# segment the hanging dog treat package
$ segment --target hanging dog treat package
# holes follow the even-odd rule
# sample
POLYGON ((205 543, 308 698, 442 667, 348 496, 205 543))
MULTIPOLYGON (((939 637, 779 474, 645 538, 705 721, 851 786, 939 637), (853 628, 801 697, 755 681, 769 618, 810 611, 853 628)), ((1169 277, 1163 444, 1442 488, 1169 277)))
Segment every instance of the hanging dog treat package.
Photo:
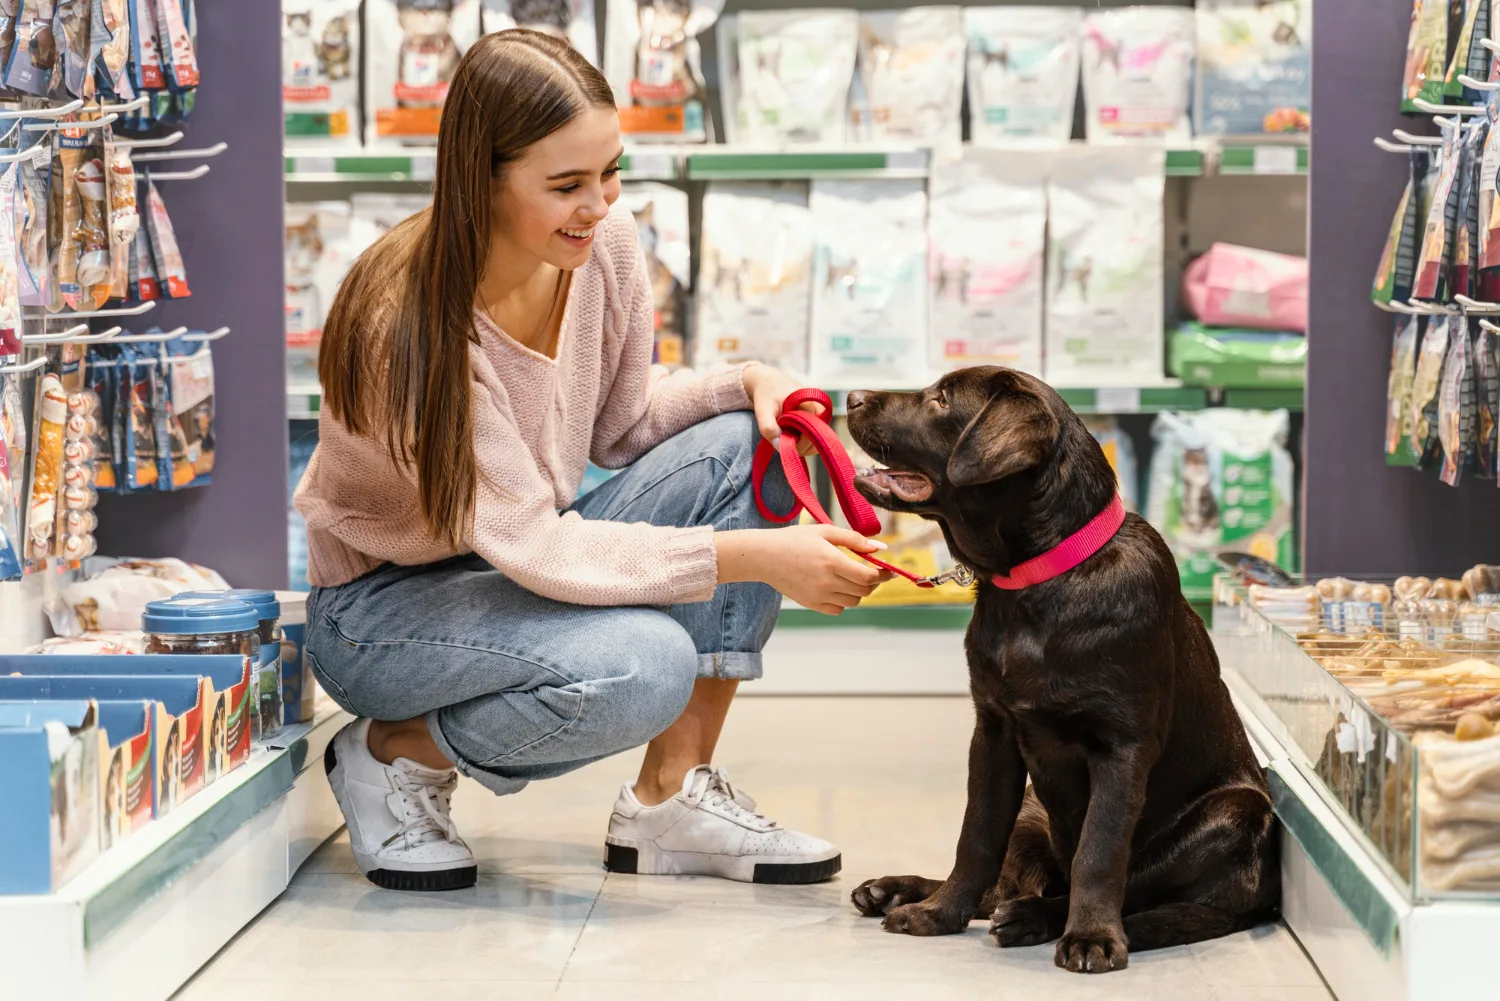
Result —
POLYGON ((688 196, 685 191, 662 184, 643 182, 622 185, 620 199, 631 211, 638 229, 640 246, 644 252, 654 305, 655 350, 653 359, 655 363, 673 367, 685 364, 687 304, 687 293, 691 275, 688 196))
POLYGON ((1189 112, 1195 42, 1194 10, 1182 7, 1131 7, 1122 9, 1093 11, 1084 16, 1082 74, 1086 111, 1086 134, 1090 143, 1141 140, 1187 140, 1192 137, 1189 112))
POLYGON ((147 187, 146 225, 149 235, 155 273, 159 286, 166 298, 184 298, 192 295, 187 283, 184 262, 175 238, 175 231, 160 194, 148 173, 146 177, 147 187))
POLYGON ((961 111, 964 70, 964 38, 962 9, 955 6, 930 6, 898 11, 861 12, 859 23, 858 89, 851 107, 852 138, 857 141, 894 142, 936 146, 956 152, 961 139, 961 111))
POLYGON ((734 363, 757 360, 792 373, 807 374, 812 258, 812 228, 806 185, 794 183, 712 183, 703 197, 701 249, 697 288, 694 363, 701 368, 720 362, 734 363))
POLYGON ((1413 0, 1411 24, 1408 39, 1401 105, 1402 112, 1421 112, 1413 101, 1420 100, 1442 104, 1448 53, 1448 35, 1451 4, 1435 0, 1413 0))
POLYGON ((1049 249, 1045 358, 1046 379, 1056 385, 1142 385, 1162 378, 1164 306, 1163 214, 1165 154, 1160 148, 1080 148, 1053 159, 1048 183, 1049 249))
POLYGON ((16 13, 14 37, 5 71, 4 82, 10 89, 22 94, 45 96, 48 92, 57 61, 58 49, 54 34, 55 0, 14 0, 16 13))
POLYGON ((366 5, 365 71, 366 131, 368 144, 386 142, 435 143, 441 111, 454 72, 463 53, 476 40, 480 26, 478 0, 370 0, 366 5))
POLYGON ((1471 104, 1483 102, 1488 94, 1465 85, 1460 77, 1466 75, 1481 81, 1490 81, 1494 55, 1482 44, 1490 37, 1492 19, 1491 0, 1464 0, 1464 15, 1455 40, 1449 47, 1450 57, 1444 80, 1444 96, 1450 103, 1471 104))
POLYGON ((33 155, 21 161, 15 207, 19 230, 20 253, 17 262, 22 304, 29 306, 48 306, 51 301, 51 273, 48 246, 52 169, 51 132, 28 130, 27 124, 40 124, 37 119, 22 119, 21 124, 22 148, 31 150, 33 155))
POLYGON ((215 405, 215 380, 212 353, 209 343, 175 339, 165 344, 166 362, 166 388, 170 395, 175 415, 175 427, 170 429, 173 445, 174 459, 180 463, 178 488, 206 486, 212 481, 216 451, 214 429, 215 405))
POLYGON ((623 133, 634 140, 700 143, 710 139, 705 111, 706 87, 701 68, 699 35, 713 26, 722 8, 722 0, 607 0, 603 71, 614 92, 623 133))
POLYGON ((922 181, 888 180, 835 181, 814 180, 810 200, 815 246, 813 282, 811 373, 814 379, 859 378, 926 381, 927 275, 926 191, 922 181))
POLYGON ((129 6, 131 0, 95 0, 90 31, 92 57, 91 62, 100 90, 118 100, 124 101, 135 96, 127 71, 130 53, 129 6))
POLYGON ((1236 135, 1308 133, 1310 129, 1312 16, 1310 0, 1201 0, 1197 7, 1197 87, 1194 106, 1196 132, 1201 135, 1236 135))
POLYGON ((963 9, 967 46, 967 72, 971 139, 976 145, 1025 139, 1065 142, 1071 138, 1078 86, 1083 10, 1076 8, 1034 7, 972 7, 963 9))
POLYGON ((738 16, 737 63, 740 71, 734 99, 724 94, 725 108, 734 107, 737 130, 732 141, 766 145, 789 143, 837 143, 845 141, 848 110, 848 89, 854 73, 859 34, 859 18, 854 10, 805 10, 801 11, 746 11, 738 16))
POLYGON ((594 0, 482 0, 482 30, 485 34, 516 28, 521 28, 543 32, 566 40, 592 64, 599 65, 599 49, 596 29, 594 0))
POLYGON ((930 183, 930 284, 932 299, 930 361, 936 371, 948 371, 977 364, 997 364, 1040 375, 1042 367, 1047 154, 968 147, 959 161, 935 164, 930 183))
POLYGON ((16 210, 20 169, 18 163, 0 165, 0 357, 11 358, 21 355, 23 321, 21 304, 16 210))
POLYGON ((359 75, 360 37, 360 0, 289 0, 283 4, 282 55, 284 125, 287 142, 294 144, 312 141, 359 145, 361 137, 359 75))

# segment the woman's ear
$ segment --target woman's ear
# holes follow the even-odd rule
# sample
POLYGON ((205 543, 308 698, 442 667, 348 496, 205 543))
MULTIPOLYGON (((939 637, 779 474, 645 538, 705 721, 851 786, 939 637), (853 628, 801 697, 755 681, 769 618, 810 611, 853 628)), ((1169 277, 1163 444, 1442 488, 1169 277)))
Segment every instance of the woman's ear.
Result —
POLYGON ((1028 391, 1002 393, 992 398, 962 433, 948 461, 946 472, 948 482, 958 488, 997 481, 1039 465, 1054 447, 1060 430, 1059 422, 1042 400, 1028 391))

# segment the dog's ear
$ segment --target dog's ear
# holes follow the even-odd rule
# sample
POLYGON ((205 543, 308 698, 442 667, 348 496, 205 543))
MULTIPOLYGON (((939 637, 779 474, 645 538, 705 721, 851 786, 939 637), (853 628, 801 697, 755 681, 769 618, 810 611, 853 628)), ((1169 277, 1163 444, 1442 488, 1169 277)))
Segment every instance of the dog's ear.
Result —
POLYGON ((949 483, 957 487, 967 487, 997 481, 1039 465, 1055 445, 1060 431, 1059 422, 1042 400, 1030 392, 1004 392, 991 398, 962 433, 948 461, 946 472, 949 483))

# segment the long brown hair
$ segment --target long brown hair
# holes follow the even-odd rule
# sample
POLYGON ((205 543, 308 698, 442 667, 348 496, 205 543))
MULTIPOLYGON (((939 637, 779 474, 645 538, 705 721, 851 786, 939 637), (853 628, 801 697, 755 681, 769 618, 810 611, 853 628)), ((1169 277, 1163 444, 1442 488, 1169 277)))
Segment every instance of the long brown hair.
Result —
POLYGON ((342 283, 325 322, 318 367, 326 409, 352 433, 382 439, 394 463, 415 466, 421 509, 429 535, 459 548, 472 522, 477 476, 471 409, 469 343, 478 341, 473 319, 478 284, 490 250, 493 182, 534 143, 566 125, 588 107, 614 107, 613 95, 603 76, 563 40, 538 32, 518 29, 485 35, 468 50, 455 70, 441 117, 431 207, 394 227, 357 259, 342 283))

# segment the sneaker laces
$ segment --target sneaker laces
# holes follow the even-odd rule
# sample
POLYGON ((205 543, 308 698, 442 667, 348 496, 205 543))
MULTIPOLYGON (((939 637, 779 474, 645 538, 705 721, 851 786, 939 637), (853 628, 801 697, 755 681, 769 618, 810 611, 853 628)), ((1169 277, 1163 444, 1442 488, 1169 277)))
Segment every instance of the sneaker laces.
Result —
POLYGON ((408 848, 438 840, 459 842, 457 829, 450 816, 451 797, 458 783, 457 771, 451 771, 440 783, 426 780, 401 768, 389 769, 393 791, 388 800, 392 812, 401 821, 402 827, 383 843, 389 845, 399 838, 405 838, 408 848))
POLYGON ((768 817, 753 810, 748 809, 735 800, 733 787, 724 768, 711 769, 707 766, 700 766, 695 772, 685 797, 690 805, 704 805, 742 824, 767 832, 777 827, 777 823, 768 817))

